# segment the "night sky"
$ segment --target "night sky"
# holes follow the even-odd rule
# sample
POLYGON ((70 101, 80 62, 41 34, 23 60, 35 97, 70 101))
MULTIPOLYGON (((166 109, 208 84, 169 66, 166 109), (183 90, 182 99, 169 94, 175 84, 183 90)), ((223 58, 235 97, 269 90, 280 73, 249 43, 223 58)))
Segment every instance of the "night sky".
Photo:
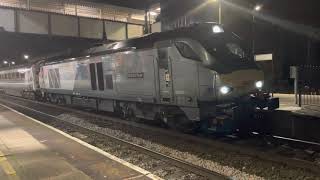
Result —
POLYGON ((290 20, 297 23, 308 25, 320 28, 320 13, 319 9, 320 5, 320 1, 318 0, 264 0, 266 1, 262 1, 265 5, 264 9, 265 13, 269 13, 277 17, 285 19, 290 20))

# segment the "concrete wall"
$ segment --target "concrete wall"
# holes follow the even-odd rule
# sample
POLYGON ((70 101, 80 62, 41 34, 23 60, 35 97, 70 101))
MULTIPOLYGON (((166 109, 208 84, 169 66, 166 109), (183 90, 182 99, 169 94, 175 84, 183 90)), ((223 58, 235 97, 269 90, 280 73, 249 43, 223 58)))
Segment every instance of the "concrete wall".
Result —
POLYGON ((53 14, 52 16, 51 14, 51 31, 53 35, 70 36, 74 37, 78 36, 78 31, 79 33, 78 26, 78 18, 76 17, 70 16, 66 16, 53 14))
POLYGON ((48 14, 44 13, 35 12, 27 11, 18 11, 18 18, 17 16, 18 22, 19 32, 25 33, 44 34, 48 34, 48 14))
POLYGON ((161 32, 161 22, 158 22, 153 24, 152 25, 151 27, 152 33, 157 32, 161 32))
POLYGON ((2 27, 5 31, 14 32, 15 30, 15 25, 14 21, 15 17, 14 17, 15 15, 14 10, 8 9, 0 9, 0 27, 2 27))
POLYGON ((143 27, 139 25, 128 24, 128 38, 132 38, 142 36, 143 34, 143 27))
POLYGON ((103 26, 102 21, 94 19, 82 18, 80 18, 80 36, 85 38, 89 38, 102 39, 103 35, 103 26))
POLYGON ((113 40, 122 40, 126 39, 126 25, 125 23, 113 22, 109 21, 105 21, 105 26, 107 37, 108 39, 113 40))

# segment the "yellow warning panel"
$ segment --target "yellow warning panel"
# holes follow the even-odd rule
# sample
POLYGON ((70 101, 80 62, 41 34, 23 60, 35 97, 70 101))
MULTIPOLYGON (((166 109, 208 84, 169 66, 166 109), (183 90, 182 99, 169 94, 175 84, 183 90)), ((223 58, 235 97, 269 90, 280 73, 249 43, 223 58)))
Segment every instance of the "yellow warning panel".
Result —
MULTIPOLYGON (((11 176, 16 176, 16 172, 10 163, 7 159, 5 155, 0 151, 0 166, 2 169, 6 174, 6 175, 11 176)), ((15 179, 17 178, 18 180, 17 176, 15 179)))

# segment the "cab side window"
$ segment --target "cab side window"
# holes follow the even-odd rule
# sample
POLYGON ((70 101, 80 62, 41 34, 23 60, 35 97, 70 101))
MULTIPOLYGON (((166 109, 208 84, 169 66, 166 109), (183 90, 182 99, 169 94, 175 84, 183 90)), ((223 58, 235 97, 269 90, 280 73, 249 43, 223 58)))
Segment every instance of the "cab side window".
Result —
POLYGON ((199 57, 189 45, 184 42, 175 42, 175 45, 182 56, 186 58, 199 61, 200 58, 199 57))

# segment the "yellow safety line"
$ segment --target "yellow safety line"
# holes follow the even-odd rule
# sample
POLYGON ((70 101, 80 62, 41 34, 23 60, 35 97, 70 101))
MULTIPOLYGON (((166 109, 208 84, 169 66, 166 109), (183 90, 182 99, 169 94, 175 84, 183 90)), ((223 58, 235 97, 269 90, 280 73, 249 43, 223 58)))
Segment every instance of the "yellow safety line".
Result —
POLYGON ((12 166, 8 161, 4 154, 0 151, 0 165, 4 171, 7 175, 16 175, 16 172, 12 166))

